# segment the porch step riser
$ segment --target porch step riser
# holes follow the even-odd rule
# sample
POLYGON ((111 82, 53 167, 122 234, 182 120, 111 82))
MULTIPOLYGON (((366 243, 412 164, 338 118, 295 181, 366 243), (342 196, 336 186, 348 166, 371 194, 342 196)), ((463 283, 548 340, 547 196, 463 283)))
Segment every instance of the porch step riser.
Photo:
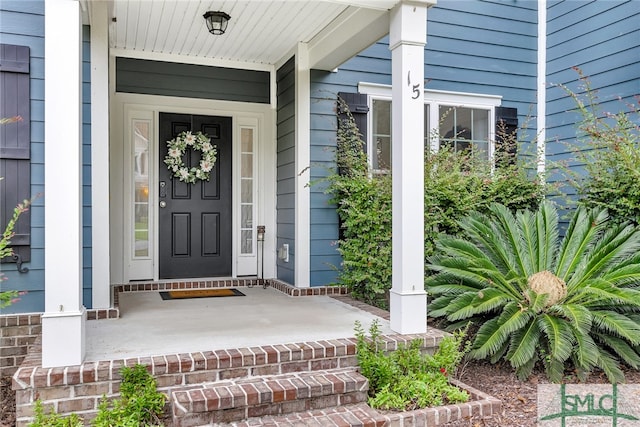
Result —
POLYGON ((173 427, 189 427, 219 423, 237 422, 250 418, 268 415, 281 415, 304 411, 315 410, 364 402, 367 398, 368 380, 353 370, 334 370, 332 371, 308 372, 226 382, 173 391, 171 395, 173 408, 173 427))
POLYGON ((357 366, 357 358, 355 354, 355 343, 348 339, 316 342, 246 348, 197 353, 153 357, 151 361, 152 373, 156 378, 159 388, 170 388, 181 385, 190 385, 270 375, 275 375, 343 368, 353 368, 357 366))

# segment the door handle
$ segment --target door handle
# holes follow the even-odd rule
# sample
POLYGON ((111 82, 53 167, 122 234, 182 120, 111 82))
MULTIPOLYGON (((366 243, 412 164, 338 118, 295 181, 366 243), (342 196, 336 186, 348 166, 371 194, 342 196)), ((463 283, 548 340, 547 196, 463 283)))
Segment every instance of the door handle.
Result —
POLYGON ((159 206, 160 204, 160 208, 165 208, 167 205, 166 201, 160 201, 159 206))

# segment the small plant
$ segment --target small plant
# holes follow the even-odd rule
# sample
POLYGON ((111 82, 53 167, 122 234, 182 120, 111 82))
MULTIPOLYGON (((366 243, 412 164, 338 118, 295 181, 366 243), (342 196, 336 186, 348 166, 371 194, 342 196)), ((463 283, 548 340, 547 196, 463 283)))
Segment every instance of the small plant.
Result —
MULTIPOLYGON (((17 206, 14 210, 12 218, 9 221, 0 239, 0 259, 12 256, 13 252, 12 248, 10 247, 11 239, 14 235, 14 228, 21 214, 25 212, 30 204, 30 201, 26 200, 17 206)), ((7 307, 16 302, 20 299, 18 297, 23 295, 27 292, 20 292, 13 290, 9 290, 5 291, 0 291, 0 309, 7 307)), ((0 283, 6 279, 0 271, 0 283)))
POLYGON ((453 375, 466 350, 462 345, 466 330, 445 338, 434 355, 422 354, 418 340, 412 342, 406 347, 402 347, 386 355, 384 349, 384 344, 380 336, 379 322, 374 321, 370 327, 368 338, 360 322, 356 322, 355 330, 357 341, 357 356, 361 372, 369 381, 369 403, 373 408, 390 409, 402 411, 467 401, 469 397, 467 392, 448 383, 448 376, 453 375))
MULTIPOLYGON (((581 119, 578 124, 576 139, 582 144, 576 156, 586 171, 584 176, 569 172, 570 180, 576 188, 576 192, 582 196, 580 202, 590 208, 607 208, 613 222, 620 223, 629 221, 640 225, 640 187, 637 183, 640 179, 640 106, 628 103, 624 109, 615 113, 604 112, 601 108, 597 90, 593 89, 590 81, 580 68, 574 67, 581 85, 580 89, 583 93, 577 93, 564 85, 559 85, 574 101, 581 119)), ((636 97, 636 102, 640 101, 640 97, 636 97)))
POLYGON ((122 427, 157 426, 162 425, 160 419, 163 413, 166 397, 165 395, 157 391, 156 381, 148 372, 144 365, 136 365, 132 367, 123 367, 121 373, 123 378, 120 390, 121 398, 110 403, 105 397, 100 403, 98 413, 92 424, 96 427, 122 427))
MULTIPOLYGON (((161 427, 162 423, 160 419, 163 413, 166 399, 165 395, 157 391, 156 382, 143 365, 136 365, 132 367, 123 367, 121 371, 122 381, 120 391, 121 395, 119 399, 111 400, 104 397, 99 405, 97 414, 91 425, 95 427, 161 427)), ((83 420, 75 413, 67 417, 63 417, 52 410, 48 413, 45 412, 42 402, 38 400, 35 405, 35 415, 34 420, 28 427, 80 427, 84 425, 83 420)))
POLYGON ((29 427, 81 427, 84 425, 82 419, 76 414, 72 414, 67 417, 63 417, 54 412, 52 408, 47 414, 42 403, 39 399, 35 404, 34 413, 35 414, 34 419, 29 425, 29 427))
POLYGON ((620 382, 624 377, 620 362, 640 369, 640 234, 640 229, 630 224, 611 224, 606 210, 580 207, 575 211, 564 238, 560 240, 557 211, 551 203, 545 201, 536 212, 522 211, 515 215, 502 205, 492 205, 489 214, 472 213, 458 223, 464 232, 461 237, 441 236, 438 240, 438 254, 431 257, 429 268, 437 274, 427 278, 427 290, 433 298, 429 315, 444 318, 454 326, 472 321, 479 326, 469 355, 478 359, 488 358, 493 362, 503 359, 509 361, 520 378, 527 379, 538 362, 542 363, 550 381, 561 381, 566 368, 573 366, 580 377, 584 378, 595 368, 601 369, 611 382, 620 382))

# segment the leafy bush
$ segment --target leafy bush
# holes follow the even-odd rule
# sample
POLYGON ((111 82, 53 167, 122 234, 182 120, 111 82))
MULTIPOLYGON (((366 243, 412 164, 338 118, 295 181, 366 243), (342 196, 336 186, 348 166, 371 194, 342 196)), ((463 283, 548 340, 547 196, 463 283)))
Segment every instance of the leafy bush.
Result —
POLYGON ((143 365, 136 365, 132 367, 123 367, 121 373, 123 378, 120 390, 121 398, 110 403, 107 399, 103 399, 100 404, 98 413, 93 422, 94 427, 132 427, 161 425, 160 418, 163 412, 166 398, 164 394, 157 391, 155 379, 151 376, 143 365))
POLYGON ((514 215, 505 206, 497 204, 491 206, 488 214, 473 212, 458 223, 464 232, 460 237, 442 236, 437 240, 438 254, 431 257, 428 267, 438 273, 426 279, 427 290, 433 298, 430 316, 446 318, 454 327, 472 320, 479 328, 474 338, 470 355, 478 359, 489 358, 493 362, 502 359, 509 361, 520 378, 528 378, 537 362, 542 362, 550 381, 562 380, 565 368, 572 364, 582 379, 595 368, 601 368, 612 383, 625 378, 619 364, 623 362, 634 368, 640 368, 640 228, 626 224, 612 224, 606 211, 601 209, 589 210, 584 207, 577 208, 562 241, 559 236, 557 210, 548 202, 544 202, 537 212, 522 211, 514 215))
POLYGON ((67 417, 60 416, 51 409, 49 413, 46 414, 42 403, 39 399, 35 404, 34 415, 35 413, 34 420, 29 425, 29 427, 83 427, 83 420, 76 414, 72 414, 67 417))
POLYGON ((630 221, 636 224, 640 224, 640 152, 640 110, 637 105, 627 105, 626 110, 620 111, 614 114, 601 111, 597 91, 592 89, 590 81, 579 68, 575 67, 584 90, 582 94, 575 93, 566 86, 560 85, 574 100, 582 119, 579 124, 577 138, 583 145, 583 149, 577 152, 578 160, 585 165, 586 176, 575 176, 573 181, 577 191, 582 197, 581 202, 588 207, 608 209, 613 221, 619 223, 630 221))
MULTIPOLYGON (((338 279, 341 284, 347 286, 353 296, 366 302, 386 308, 385 292, 391 287, 392 273, 392 243, 391 239, 392 221, 392 201, 391 174, 372 174, 369 168, 361 136, 346 106, 340 105, 341 110, 347 113, 338 129, 336 157, 337 171, 329 176, 328 192, 336 206, 342 229, 338 250, 342 257, 342 263, 338 279)), ((467 152, 456 153, 444 148, 436 153, 427 152, 425 158, 425 258, 432 254, 436 237, 440 233, 456 234, 461 232, 456 220, 473 210, 485 211, 492 201, 501 202, 513 209, 536 208, 544 193, 544 188, 528 176, 528 170, 523 164, 511 164, 492 170, 491 165, 467 152)))
POLYGON ((382 409, 407 410, 467 401, 469 397, 467 392, 449 384, 447 376, 454 373, 466 350, 461 348, 465 332, 460 332, 443 340, 433 356, 421 353, 419 340, 414 341, 407 347, 402 347, 388 355, 384 351, 384 345, 380 336, 379 323, 373 322, 369 331, 370 337, 367 337, 360 323, 356 321, 357 353, 361 373, 369 379, 369 403, 372 407, 382 409))
MULTIPOLYGON (((148 373, 144 365, 136 365, 132 367, 123 367, 121 371, 122 379, 120 390, 121 398, 111 401, 104 397, 99 405, 97 416, 90 424, 95 427, 145 427, 162 426, 160 418, 163 414, 166 396, 157 391, 155 379, 148 373)), ((46 415, 41 400, 36 401, 34 421, 28 427, 81 427, 85 424, 82 419, 76 413, 64 418, 52 410, 46 415)))

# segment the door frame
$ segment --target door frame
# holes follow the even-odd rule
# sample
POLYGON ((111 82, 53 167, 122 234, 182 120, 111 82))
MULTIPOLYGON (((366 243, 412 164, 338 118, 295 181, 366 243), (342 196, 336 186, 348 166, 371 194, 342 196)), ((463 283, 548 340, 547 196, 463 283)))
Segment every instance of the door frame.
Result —
POLYGON ((159 112, 232 117, 233 158, 232 209, 232 277, 259 273, 258 262, 262 255, 260 251, 264 251, 264 277, 275 277, 276 213, 276 165, 274 112, 270 105, 238 102, 220 101, 122 93, 113 93, 111 100, 110 145, 110 220, 111 283, 127 283, 134 280, 158 280, 159 276, 158 226, 158 170, 159 166, 158 139, 159 112), (154 143, 150 145, 150 187, 149 196, 152 255, 146 260, 136 260, 132 255, 131 237, 133 232, 133 226, 130 214, 133 208, 131 190, 132 174, 131 120, 139 117, 152 122, 151 126, 154 143), (251 256, 241 255, 239 250, 240 230, 240 132, 241 128, 251 128, 255 131, 253 164, 255 181, 254 192, 254 230, 257 225, 266 225, 264 248, 254 244, 254 252, 251 256))

